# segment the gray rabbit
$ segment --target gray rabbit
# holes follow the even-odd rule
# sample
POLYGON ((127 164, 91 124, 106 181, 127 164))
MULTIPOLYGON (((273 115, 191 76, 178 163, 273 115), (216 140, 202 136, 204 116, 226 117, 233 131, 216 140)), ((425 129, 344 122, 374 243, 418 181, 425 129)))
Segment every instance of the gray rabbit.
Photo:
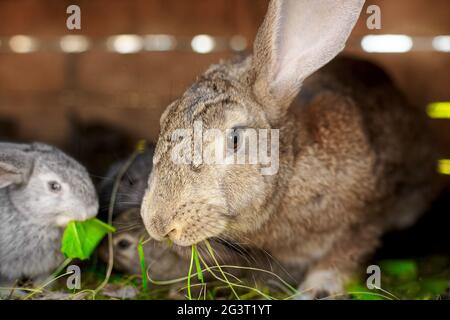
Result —
POLYGON ((98 201, 95 189, 86 169, 77 162, 56 148, 41 143, 25 144, 0 143, 0 287, 6 287, 14 285, 15 281, 24 278, 31 279, 36 284, 51 273, 63 260, 63 256, 60 251, 63 228, 72 220, 85 220, 96 216, 98 209, 98 201))

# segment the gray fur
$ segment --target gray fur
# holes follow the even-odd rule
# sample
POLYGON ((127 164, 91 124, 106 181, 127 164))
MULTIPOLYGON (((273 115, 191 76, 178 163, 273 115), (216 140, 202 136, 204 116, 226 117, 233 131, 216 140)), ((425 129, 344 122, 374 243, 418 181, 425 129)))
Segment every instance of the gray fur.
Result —
POLYGON ((0 279, 4 283, 12 283, 22 277, 35 279, 44 277, 52 272, 63 261, 63 256, 60 252, 62 231, 66 224, 72 220, 84 220, 94 217, 98 210, 98 201, 94 187, 86 169, 74 160, 56 148, 41 143, 25 144, 18 144, 0 143, 0 279), (63 185, 60 193, 52 192, 47 184, 53 180, 63 185), (21 179, 11 179, 8 184, 8 177, 20 175, 21 179))
MULTIPOLYGON (((140 208, 145 191, 148 186, 148 179, 152 170, 153 165, 152 162, 154 151, 154 145, 147 145, 144 152, 136 157, 136 158, 126 172, 120 183, 115 202, 113 214, 115 216, 129 209, 140 208)), ((119 173, 126 162, 126 160, 122 160, 112 165, 99 188, 101 211, 102 217, 106 216, 108 210, 115 181, 119 173)))

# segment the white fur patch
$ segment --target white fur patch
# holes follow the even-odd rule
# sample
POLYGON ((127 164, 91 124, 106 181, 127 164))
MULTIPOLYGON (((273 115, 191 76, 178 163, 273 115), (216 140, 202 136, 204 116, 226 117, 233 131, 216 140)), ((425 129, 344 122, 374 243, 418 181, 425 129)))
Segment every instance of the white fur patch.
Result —
POLYGON ((344 288, 342 279, 338 272, 331 270, 317 270, 309 273, 301 286, 299 290, 301 295, 297 298, 307 300, 315 299, 317 293, 324 293, 329 294, 330 298, 334 298, 333 295, 344 294, 344 288))

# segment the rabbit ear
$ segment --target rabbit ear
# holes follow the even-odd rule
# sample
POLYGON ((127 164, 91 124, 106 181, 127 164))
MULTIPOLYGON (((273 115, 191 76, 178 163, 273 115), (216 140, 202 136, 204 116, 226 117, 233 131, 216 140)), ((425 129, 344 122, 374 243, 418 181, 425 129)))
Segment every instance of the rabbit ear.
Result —
POLYGON ((269 5, 268 12, 255 40, 253 61, 256 72, 255 93, 262 103, 275 102, 277 106, 287 108, 298 93, 301 85, 304 80, 335 57, 343 48, 362 10, 365 0, 272 0, 269 5), (271 99, 269 102, 264 99, 271 99))
POLYGON ((32 167, 32 160, 30 155, 23 151, 20 147, 14 149, 13 145, 5 144, 0 144, 0 189, 7 187, 13 184, 21 184, 27 181, 30 172, 32 167))

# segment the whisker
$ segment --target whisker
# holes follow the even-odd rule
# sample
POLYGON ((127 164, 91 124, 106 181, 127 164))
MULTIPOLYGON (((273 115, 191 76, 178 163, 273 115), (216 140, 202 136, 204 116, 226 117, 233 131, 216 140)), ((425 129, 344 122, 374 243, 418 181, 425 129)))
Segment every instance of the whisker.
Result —
POLYGON ((121 233, 131 231, 135 229, 142 228, 144 227, 141 225, 135 225, 133 226, 122 228, 118 228, 116 231, 116 233, 121 233))
POLYGON ((141 203, 140 202, 128 201, 118 201, 117 204, 122 204, 135 205, 140 207, 141 203))
MULTIPOLYGON (((288 276, 293 282, 297 282, 296 278, 282 265, 280 261, 279 261, 271 254, 268 251, 263 248, 259 248, 258 250, 264 254, 268 260, 267 260, 269 263, 272 271, 274 270, 272 264, 272 262, 276 264, 280 269, 280 270, 288 276)), ((250 245, 254 245, 254 247, 258 248, 258 246, 250 239, 246 236, 243 236, 244 239, 249 242, 250 245)))

